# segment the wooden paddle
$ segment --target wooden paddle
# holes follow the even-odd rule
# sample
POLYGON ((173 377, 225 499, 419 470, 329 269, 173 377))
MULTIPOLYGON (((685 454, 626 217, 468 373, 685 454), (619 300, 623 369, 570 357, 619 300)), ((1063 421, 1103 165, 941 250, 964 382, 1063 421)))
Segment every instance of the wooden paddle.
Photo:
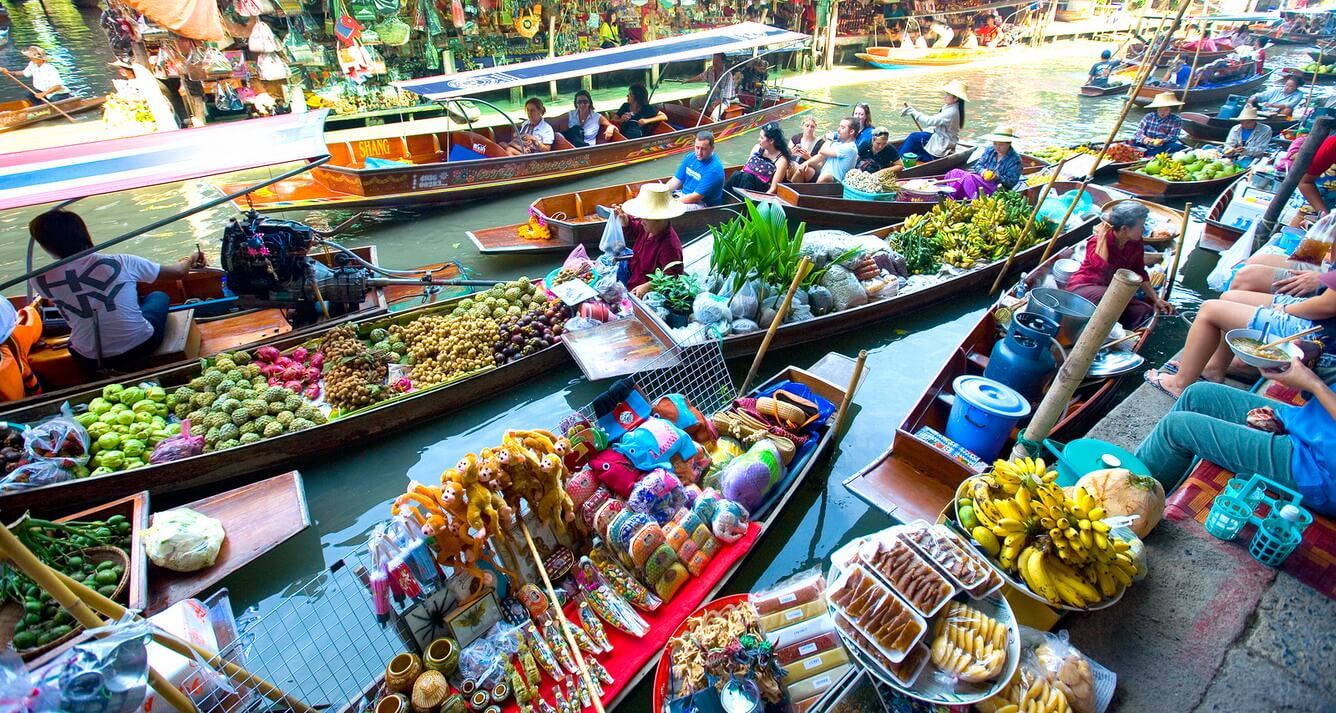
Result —
MULTIPOLYGON (((64 111, 54 103, 42 96, 37 96, 37 99, 52 107, 56 111, 72 123, 76 121, 72 116, 64 111)), ((12 74, 12 72, 6 69, 3 73, 13 81, 23 88, 36 96, 37 92, 12 74)))
POLYGON ((1256 351, 1263 351, 1267 349, 1273 348, 1281 344, 1293 341, 1305 336, 1321 331, 1325 328, 1321 325, 1318 325, 1302 331, 1290 336, 1273 341, 1258 347, 1256 351))

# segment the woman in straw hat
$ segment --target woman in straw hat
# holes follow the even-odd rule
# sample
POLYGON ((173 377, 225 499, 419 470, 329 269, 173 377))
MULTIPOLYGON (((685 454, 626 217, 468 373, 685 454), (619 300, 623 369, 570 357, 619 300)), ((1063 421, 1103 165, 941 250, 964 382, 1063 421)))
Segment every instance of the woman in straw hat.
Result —
MULTIPOLYGON (((30 60, 29 64, 22 70, 22 75, 31 79, 32 87, 28 94, 33 101, 39 101, 44 99, 48 101, 55 101, 69 97, 69 90, 63 85, 63 81, 56 67, 49 63, 47 54, 42 48, 34 45, 22 50, 21 54, 30 60)), ((12 72, 5 68, 0 68, 4 73, 12 76, 12 72)))
POLYGON ((657 269, 673 275, 683 274, 683 251, 681 241, 670 223, 671 219, 681 216, 686 210, 685 205, 674 197, 668 185, 655 183, 643 185, 635 199, 612 207, 613 213, 623 226, 626 243, 634 250, 629 262, 629 272, 625 284, 639 297, 649 292, 649 278, 657 269))
POLYGON ((38 308, 42 298, 38 297, 32 303, 18 311, 7 298, 0 298, 0 403, 13 401, 42 393, 42 389, 29 363, 29 353, 34 344, 40 339, 42 332, 42 322, 38 308))
POLYGON ((1145 108, 1155 110, 1143 117, 1130 143, 1143 149, 1147 157, 1162 153, 1182 150, 1184 146, 1179 139, 1182 129, 1181 118, 1173 111, 1184 104, 1172 92, 1161 92, 1145 108))
POLYGON ((1258 110, 1252 106, 1245 106, 1237 117, 1239 121, 1229 130, 1222 153, 1226 156, 1235 157, 1240 164, 1246 166, 1270 152, 1270 144, 1272 137, 1272 129, 1268 125, 1258 123, 1258 110))
POLYGON ((965 105, 968 100, 964 83, 958 80, 953 80, 943 87, 944 105, 940 111, 931 115, 925 114, 906 103, 901 114, 910 116, 918 122, 921 127, 928 130, 910 133, 901 146, 900 154, 914 154, 921 163, 946 156, 953 152, 959 140, 959 133, 965 122, 965 105))
POLYGON ((1015 132, 1009 125, 997 126, 993 133, 982 136, 979 140, 992 142, 969 169, 954 169, 946 174, 945 179, 954 183, 951 197, 960 200, 976 198, 980 195, 990 195, 999 188, 1012 188, 1020 182, 1022 170, 1019 154, 1013 150, 1012 143, 1015 138, 1015 132))

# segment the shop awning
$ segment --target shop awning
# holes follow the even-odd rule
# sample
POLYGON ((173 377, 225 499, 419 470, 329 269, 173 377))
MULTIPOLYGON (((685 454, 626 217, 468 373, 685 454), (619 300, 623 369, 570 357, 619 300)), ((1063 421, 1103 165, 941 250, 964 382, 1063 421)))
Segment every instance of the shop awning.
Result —
POLYGON ((396 82, 397 86, 436 101, 461 97, 482 92, 602 73, 648 67, 652 65, 706 58, 716 53, 741 51, 771 45, 792 43, 806 39, 807 35, 757 23, 746 23, 642 43, 453 74, 396 82))
POLYGON ((223 23, 217 0, 122 0, 128 5, 146 16, 150 21, 183 37, 204 41, 222 41, 231 39, 223 23))
POLYGON ((322 134, 327 110, 234 122, 204 127, 0 155, 0 211, 133 189, 247 169, 316 158, 328 154, 322 134))

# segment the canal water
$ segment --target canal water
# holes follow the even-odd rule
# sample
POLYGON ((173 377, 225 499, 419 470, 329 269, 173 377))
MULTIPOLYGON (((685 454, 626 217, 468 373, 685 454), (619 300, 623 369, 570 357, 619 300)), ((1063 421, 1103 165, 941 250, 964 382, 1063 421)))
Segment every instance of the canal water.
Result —
MULTIPOLYGON (((388 503, 413 479, 429 483, 464 454, 497 442, 505 428, 549 427, 573 408, 587 404, 602 388, 586 383, 574 366, 563 367, 510 391, 424 425, 367 442, 351 444, 336 458, 301 463, 314 526, 227 581, 236 605, 271 607, 297 584, 364 544, 368 531, 388 515, 388 503)), ((740 570, 726 594, 763 586, 824 561, 842 541, 887 526, 888 518, 847 491, 841 482, 885 451, 896 428, 948 354, 979 317, 989 300, 983 293, 948 300, 895 321, 867 327, 830 341, 769 353, 761 371, 764 376, 790 364, 808 366, 829 350, 852 356, 868 349, 868 376, 854 403, 853 419, 829 460, 812 474, 740 570)), ((898 114, 903 101, 931 111, 940 103, 940 86, 952 78, 966 81, 970 98, 965 138, 988 133, 999 123, 1011 124, 1021 137, 1021 149, 1105 138, 1120 110, 1119 99, 1081 99, 1075 91, 1104 44, 1084 42, 1040 49, 1036 58, 1000 66, 891 71, 847 69, 808 96, 837 103, 869 102, 876 122, 900 135, 915 128, 898 114)), ((403 267, 455 259, 487 279, 543 274, 560 260, 479 256, 464 235, 465 230, 522 221, 527 204, 541 194, 671 174, 677 159, 665 159, 553 188, 511 195, 461 208, 371 213, 343 239, 347 245, 375 244, 386 266, 403 267)), ((93 69, 108 58, 94 14, 80 14, 48 0, 49 16, 34 2, 10 6, 15 23, 12 45, 23 46, 41 39, 67 49, 65 66, 81 67, 71 83, 100 91, 106 80, 93 69)), ((83 200, 77 204, 100 239, 109 237, 216 194, 208 180, 83 200)), ((126 244, 123 250, 162 260, 183 255, 198 242, 216 254, 221 227, 232 211, 218 208, 126 244)), ((21 272, 27 224, 34 209, 0 214, 0 275, 21 272)), ((1204 278, 1215 260, 1213 254, 1196 252, 1184 264, 1183 283, 1172 299, 1182 309, 1193 310, 1203 298, 1204 278)), ((1168 319, 1147 354, 1157 364, 1180 347, 1187 323, 1168 319)), ((750 139, 737 139, 718 146, 725 163, 740 163, 751 149, 750 139)), ((288 214, 323 227, 339 223, 347 213, 288 214)), ((823 131, 849 110, 820 104, 815 111, 823 131)), ((648 710, 647 687, 643 684, 628 709, 648 710)), ((0 50, 4 66, 18 67, 12 47, 0 50)), ((786 133, 797 129, 798 119, 783 122, 786 133)), ((1280 58, 1289 65, 1307 61, 1298 56, 1280 58)), ((1127 391, 1137 383, 1134 376, 1125 381, 1127 391)))

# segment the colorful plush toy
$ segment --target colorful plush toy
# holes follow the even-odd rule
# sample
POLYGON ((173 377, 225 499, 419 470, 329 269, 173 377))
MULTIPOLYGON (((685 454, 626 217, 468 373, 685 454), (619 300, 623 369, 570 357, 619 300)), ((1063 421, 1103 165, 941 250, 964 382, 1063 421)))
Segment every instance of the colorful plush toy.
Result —
POLYGON ((721 491, 724 497, 741 505, 749 511, 755 511, 762 505, 769 490, 784 477, 784 468, 778 450, 770 440, 762 439, 751 446, 747 452, 729 462, 720 473, 719 482, 721 491))
POLYGON ((676 455, 687 460, 695 456, 699 450, 697 444, 681 429, 663 418, 650 418, 620 439, 612 448, 625 455, 636 468, 647 472, 656 468, 672 469, 671 457, 676 455))
POLYGON ((674 474, 662 469, 655 469, 643 478, 635 485, 627 499, 628 509, 650 515, 660 524, 668 522, 678 510, 686 505, 687 499, 680 482, 674 474))
POLYGON ((708 446, 706 450, 710 458, 710 466, 699 482, 702 488, 719 488, 719 474, 728 463, 735 458, 745 453, 746 449, 737 439, 726 436, 722 436, 708 446))
MULTIPOLYGON (((692 511, 702 523, 708 525, 710 532, 718 540, 732 544, 746 534, 749 520, 748 511, 741 505, 726 498, 712 488, 704 491, 696 500, 692 511)), ((695 531, 687 530, 692 533, 695 539, 695 531)))
POLYGON ((704 448, 699 448, 695 456, 685 459, 677 455, 673 455, 670 460, 673 471, 684 485, 694 484, 700 481, 710 469, 712 461, 704 448))
POLYGON ((590 461, 589 466, 595 477, 613 493, 624 498, 629 495, 634 485, 642 475, 627 457, 615 450, 610 449, 596 453, 590 461))
POLYGON ((467 522, 467 507, 460 484, 451 480, 439 488, 412 481, 406 493, 398 497, 390 508, 395 517, 404 514, 415 520, 425 533, 433 538, 437 562, 453 569, 466 572, 483 580, 487 574, 477 566, 478 561, 487 560, 483 544, 484 538, 471 536, 467 522))
POLYGON ((572 446, 566 457, 566 464, 569 469, 574 470, 587 464, 595 453, 608 447, 608 436, 600 429, 586 422, 577 424, 567 431, 567 438, 572 446))
POLYGON ((690 435, 693 440, 702 444, 711 442, 718 438, 718 433, 710 419, 705 417, 683 394, 670 394, 662 397, 656 401, 652 409, 653 414, 670 422, 690 435))

